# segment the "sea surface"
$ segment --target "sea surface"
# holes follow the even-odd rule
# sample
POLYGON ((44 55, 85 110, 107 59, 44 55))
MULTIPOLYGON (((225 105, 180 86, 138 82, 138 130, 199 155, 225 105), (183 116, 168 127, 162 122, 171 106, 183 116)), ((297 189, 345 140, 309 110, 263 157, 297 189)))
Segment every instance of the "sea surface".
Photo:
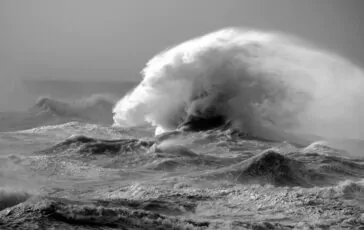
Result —
MULTIPOLYGON (((328 142, 318 141, 302 146, 241 136, 228 130, 213 130, 197 132, 177 131, 154 136, 154 128, 150 126, 127 128, 114 127, 109 124, 94 124, 83 119, 58 114, 43 104, 35 114, 33 108, 22 115, 41 116, 46 125, 40 125, 38 118, 33 125, 38 127, 14 131, 2 120, 1 125, 12 130, 0 132, 0 229, 354 229, 364 225, 364 157, 329 146, 328 142), (61 124, 48 124, 60 121, 65 122, 61 124)), ((353 148, 364 142, 348 140, 353 148)), ((30 121, 22 119, 28 126, 30 121)))

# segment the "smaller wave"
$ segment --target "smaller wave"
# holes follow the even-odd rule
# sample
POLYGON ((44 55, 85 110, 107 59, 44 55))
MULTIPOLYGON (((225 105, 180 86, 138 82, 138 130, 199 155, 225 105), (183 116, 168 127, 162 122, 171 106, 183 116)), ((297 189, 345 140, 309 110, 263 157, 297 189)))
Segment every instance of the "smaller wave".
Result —
POLYGON ((81 122, 111 125, 113 122, 112 115, 112 109, 116 101, 111 95, 97 94, 71 101, 64 101, 46 97, 42 97, 38 99, 34 106, 27 110, 18 112, 8 112, 0 114, 0 131, 14 131, 35 128, 41 126, 56 125, 74 121, 81 122))
POLYGON ((32 109, 38 112, 45 112, 57 117, 62 118, 77 118, 81 120, 92 121, 94 122, 112 124, 112 114, 111 112, 115 102, 115 99, 108 95, 101 95, 94 95, 69 102, 61 101, 46 97, 39 98, 36 104, 32 109))
POLYGON ((327 142, 323 141, 318 141, 312 143, 308 146, 304 148, 302 152, 306 154, 319 154, 327 156, 340 156, 338 157, 348 156, 349 154, 347 151, 331 147, 327 142))
POLYGON ((226 177, 240 182, 245 184, 250 183, 272 184, 278 186, 295 186, 310 187, 312 185, 308 178, 314 176, 307 170, 305 170, 304 165, 300 162, 282 155, 272 150, 267 150, 258 155, 236 164, 216 170, 215 172, 207 173, 205 176, 213 178, 217 178, 226 177))
POLYGON ((128 152, 135 151, 139 149, 148 148, 154 143, 150 141, 145 141, 137 139, 127 139, 111 140, 107 140, 97 139, 80 135, 78 136, 73 136, 58 144, 50 148, 43 150, 37 153, 44 154, 60 153, 71 149, 78 153, 94 155, 101 154, 108 154, 115 155, 124 152, 128 152))
POLYGON ((317 186, 334 185, 343 180, 356 180, 364 176, 364 165, 356 162, 352 160, 333 156, 327 156, 317 153, 311 153, 307 154, 299 153, 282 154, 274 150, 269 149, 238 163, 212 171, 205 172, 202 177, 213 179, 224 179, 236 181, 240 183, 247 184, 255 183, 262 184, 271 184, 277 186, 293 186, 310 187, 317 186))

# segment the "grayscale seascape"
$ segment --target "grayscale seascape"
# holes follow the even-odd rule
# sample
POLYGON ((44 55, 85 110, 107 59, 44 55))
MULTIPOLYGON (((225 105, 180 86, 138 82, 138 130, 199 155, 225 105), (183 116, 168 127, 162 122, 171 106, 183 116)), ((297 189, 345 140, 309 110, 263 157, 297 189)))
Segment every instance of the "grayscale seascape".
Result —
POLYGON ((188 1, 158 0, 153 1, 73 0, 52 1, 46 0, 0 0, 0 230, 64 229, 183 230, 348 229, 364 229, 364 90, 363 1, 307 0, 210 0, 188 1))

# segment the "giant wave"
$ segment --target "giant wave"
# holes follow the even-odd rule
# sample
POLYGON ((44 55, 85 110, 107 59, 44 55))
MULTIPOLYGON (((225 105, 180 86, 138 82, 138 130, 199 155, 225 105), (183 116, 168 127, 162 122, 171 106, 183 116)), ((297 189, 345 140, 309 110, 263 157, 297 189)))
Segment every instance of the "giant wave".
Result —
POLYGON ((114 124, 118 126, 135 126, 148 123, 156 127, 156 134, 178 129, 197 130, 209 129, 217 127, 228 127, 258 137, 265 137, 269 132, 271 137, 279 133, 306 133, 325 136, 359 138, 364 136, 364 132, 357 128, 363 126, 363 94, 364 84, 363 71, 345 58, 318 48, 313 45, 292 36, 279 33, 272 33, 234 28, 227 28, 185 42, 160 53, 150 60, 142 72, 143 78, 140 84, 118 102, 114 109, 114 124))

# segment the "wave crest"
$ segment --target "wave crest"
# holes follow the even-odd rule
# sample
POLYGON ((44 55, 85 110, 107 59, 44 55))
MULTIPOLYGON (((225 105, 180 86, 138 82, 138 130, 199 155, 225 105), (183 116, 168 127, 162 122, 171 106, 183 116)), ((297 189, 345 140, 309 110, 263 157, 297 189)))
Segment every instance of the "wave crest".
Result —
POLYGON ((222 30, 188 41, 159 54, 149 61, 142 73, 144 77, 139 85, 117 103, 114 109, 114 123, 120 126, 130 126, 149 123, 157 127, 156 133, 174 130, 186 124, 191 127, 205 122, 217 126, 225 124, 260 137, 266 128, 273 128, 273 130, 313 133, 319 135, 331 135, 340 129, 340 135, 364 136, 360 131, 353 133, 353 128, 363 124, 360 118, 364 113, 357 108, 363 101, 361 96, 364 86, 362 70, 340 57, 317 49, 297 39, 287 35, 244 30, 235 28, 222 30))

